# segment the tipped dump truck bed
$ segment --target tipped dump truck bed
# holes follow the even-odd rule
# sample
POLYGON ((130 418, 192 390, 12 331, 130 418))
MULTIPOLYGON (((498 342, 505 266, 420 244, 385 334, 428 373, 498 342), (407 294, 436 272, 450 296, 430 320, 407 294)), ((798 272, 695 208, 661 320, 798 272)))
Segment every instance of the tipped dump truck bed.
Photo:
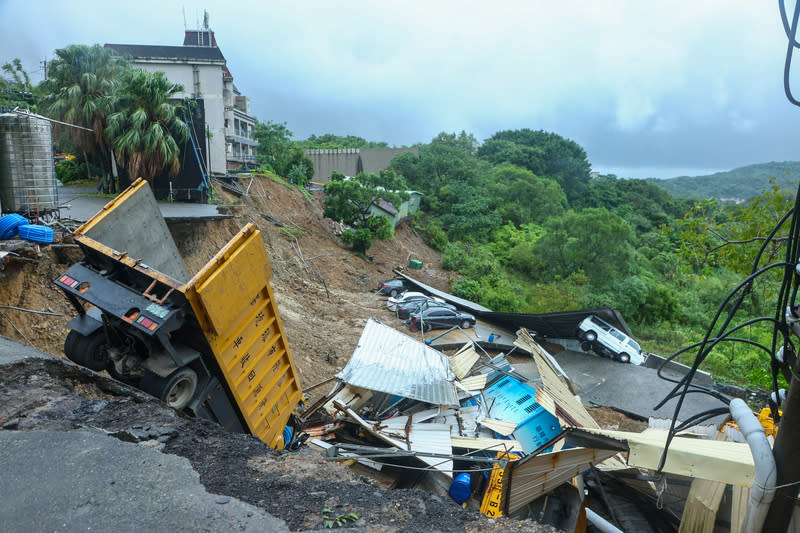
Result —
POLYGON ((68 326, 72 329, 65 345, 65 354, 74 361, 95 370, 107 370, 115 377, 157 396, 173 406, 213 420, 230 429, 250 432, 272 447, 283 447, 284 428, 302 397, 302 391, 270 283, 272 276, 261 233, 249 223, 191 279, 146 181, 138 180, 77 230, 74 237, 86 256, 56 280, 79 314, 68 326))

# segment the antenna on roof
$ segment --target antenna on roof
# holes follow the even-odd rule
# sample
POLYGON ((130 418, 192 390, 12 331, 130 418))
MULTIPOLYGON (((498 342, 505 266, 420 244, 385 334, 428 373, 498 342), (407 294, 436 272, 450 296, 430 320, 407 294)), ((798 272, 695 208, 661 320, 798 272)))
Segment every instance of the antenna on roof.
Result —
POLYGON ((187 23, 185 10, 185 6, 182 6, 182 10, 184 25, 184 30, 187 31, 188 29, 187 23))
POLYGON ((203 29, 208 31, 209 27, 209 15, 207 10, 204 10, 203 23, 204 24, 203 29))

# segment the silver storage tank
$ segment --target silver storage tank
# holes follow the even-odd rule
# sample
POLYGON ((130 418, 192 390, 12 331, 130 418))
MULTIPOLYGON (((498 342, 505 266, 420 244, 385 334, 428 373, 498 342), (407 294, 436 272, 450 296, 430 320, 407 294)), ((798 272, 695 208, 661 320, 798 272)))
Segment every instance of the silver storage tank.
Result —
POLYGON ((52 126, 50 122, 36 116, 13 113, 1 113, 0 118, 0 205, 3 212, 17 212, 28 213, 53 211, 58 209, 57 181, 55 174, 52 140, 52 126))

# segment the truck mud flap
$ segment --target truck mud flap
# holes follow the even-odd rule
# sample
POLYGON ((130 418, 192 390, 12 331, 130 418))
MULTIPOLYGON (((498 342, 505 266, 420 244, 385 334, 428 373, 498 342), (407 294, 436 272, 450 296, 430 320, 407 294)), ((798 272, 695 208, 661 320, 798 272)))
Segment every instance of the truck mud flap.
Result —
POLYGON ((75 331, 85 336, 89 336, 96 331, 101 328, 103 324, 102 319, 102 312, 96 308, 92 308, 83 314, 79 315, 66 324, 67 328, 75 331))

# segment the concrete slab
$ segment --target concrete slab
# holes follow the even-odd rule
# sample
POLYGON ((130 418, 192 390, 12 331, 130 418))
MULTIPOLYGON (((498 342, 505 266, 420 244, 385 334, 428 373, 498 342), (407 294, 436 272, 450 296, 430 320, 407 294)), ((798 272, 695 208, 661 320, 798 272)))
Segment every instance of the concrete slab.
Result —
POLYGON ((100 431, 83 429, 69 432, 49 431, 0 431, 0 492, 3 496, 4 511, 0 516, 0 530, 7 531, 262 531, 289 532, 287 524, 256 507, 233 498, 208 493, 199 481, 199 477, 186 458, 166 454, 142 445, 123 442, 100 431))
MULTIPOLYGON (((76 195, 65 195, 63 201, 59 190, 60 208, 60 218, 84 222, 100 211, 112 198, 83 196, 86 192, 76 195)), ((188 219, 209 220, 232 218, 232 215, 219 213, 216 205, 193 203, 179 203, 157 202, 163 216, 167 221, 188 219)))
MULTIPOLYGON (((3 497, 3 511, 0 515, 0 531, 159 531, 184 532, 207 531, 266 531, 289 532, 286 522, 235 498, 208 493, 187 459, 163 453, 147 446, 120 441, 99 430, 79 429, 72 431, 0 431, 0 493, 3 497)), ((0 368, 34 358, 55 359, 50 355, 0 335, 0 368)))
POLYGON ((153 194, 148 185, 144 184, 127 191, 115 199, 113 208, 105 208, 95 216, 82 232, 86 236, 117 251, 127 253, 128 257, 141 260, 151 268, 182 283, 188 281, 190 277, 179 251, 172 237, 153 194))
MULTIPOLYGON (((570 350, 565 350, 553 356, 573 381, 584 404, 588 406, 606 406, 644 418, 652 417, 670 419, 672 418, 677 400, 673 399, 666 403, 664 407, 656 411, 653 407, 667 395, 674 385, 658 377, 656 369, 621 363, 609 359, 570 350)), ((706 410, 724 406, 720 401, 707 395, 693 393, 686 396, 678 419, 685 420, 691 416, 706 410)), ((539 379, 532 365, 514 365, 516 370, 535 382, 539 379)), ((708 423, 720 422, 723 417, 717 417, 708 423)), ((674 378, 680 379, 680 374, 667 374, 674 378)))

